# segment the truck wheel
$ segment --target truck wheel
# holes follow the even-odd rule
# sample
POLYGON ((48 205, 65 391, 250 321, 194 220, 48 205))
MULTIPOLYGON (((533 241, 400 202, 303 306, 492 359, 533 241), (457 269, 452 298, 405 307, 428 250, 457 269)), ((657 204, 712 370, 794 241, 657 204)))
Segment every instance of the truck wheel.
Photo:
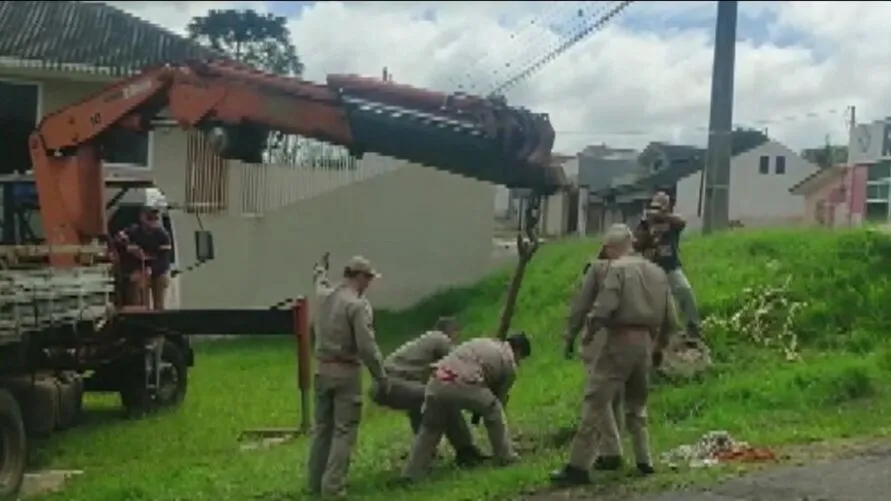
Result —
POLYGON ((24 425, 21 410, 18 403, 11 393, 4 389, 0 389, 0 499, 6 499, 15 495, 18 491, 22 483, 27 460, 27 451, 24 425))
POLYGON ((162 349, 160 375, 160 386, 155 396, 156 404, 161 408, 178 406, 185 398, 188 384, 188 369, 186 356, 177 345, 169 341, 165 341, 162 349))
POLYGON ((68 382, 59 380, 59 406, 58 427, 62 430, 67 429, 76 424, 82 407, 82 393, 76 379, 68 382))
POLYGON ((43 378, 35 381, 28 392, 26 403, 26 430, 29 435, 40 437, 50 436, 57 427, 60 408, 60 392, 55 379, 43 378))
POLYGON ((142 359, 134 363, 133 367, 139 367, 129 373, 125 385, 120 391, 122 403, 130 417, 141 417, 156 409, 171 407, 178 405, 184 400, 187 388, 188 376, 188 369, 185 356, 176 344, 165 341, 162 348, 160 374, 160 386, 156 392, 149 391, 145 386, 145 376, 142 359))

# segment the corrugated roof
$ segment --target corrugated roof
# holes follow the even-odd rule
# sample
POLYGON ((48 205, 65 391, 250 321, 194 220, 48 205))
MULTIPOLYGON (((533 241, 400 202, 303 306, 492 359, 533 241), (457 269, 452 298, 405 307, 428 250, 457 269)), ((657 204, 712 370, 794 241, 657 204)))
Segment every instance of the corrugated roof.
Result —
POLYGON ((0 57, 6 61, 17 61, 23 66, 39 66, 45 68, 71 70, 78 67, 83 71, 109 73, 120 75, 131 73, 149 67, 167 63, 175 63, 190 59, 218 60, 226 57, 151 23, 111 6, 96 2, 52 1, 0 1, 0 57))

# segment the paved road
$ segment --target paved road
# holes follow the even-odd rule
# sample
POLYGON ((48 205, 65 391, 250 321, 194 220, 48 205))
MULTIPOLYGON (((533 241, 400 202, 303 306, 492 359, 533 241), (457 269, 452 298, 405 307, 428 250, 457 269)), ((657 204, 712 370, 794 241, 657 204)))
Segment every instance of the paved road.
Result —
MULTIPOLYGON (((707 491, 699 490, 653 494, 632 498, 628 501, 885 501, 891 499, 891 448, 883 448, 865 452, 853 458, 832 460, 804 466, 787 466, 772 468, 713 487, 707 491)), ((584 497, 577 494, 568 496, 564 493, 539 494, 530 498, 536 501, 553 501, 567 499, 592 501, 611 498, 584 497)))
POLYGON ((799 467, 781 467, 731 481, 711 489, 711 493, 672 493, 642 497, 635 501, 882 501, 891 499, 891 450, 871 451, 855 458, 837 460, 799 467))

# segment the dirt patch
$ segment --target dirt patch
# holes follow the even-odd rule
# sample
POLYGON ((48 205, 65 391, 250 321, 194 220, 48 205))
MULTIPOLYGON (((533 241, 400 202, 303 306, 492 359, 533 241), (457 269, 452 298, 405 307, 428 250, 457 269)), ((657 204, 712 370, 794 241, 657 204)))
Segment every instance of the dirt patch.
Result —
POLYGON ((42 495, 62 491, 67 480, 84 472, 77 470, 48 470, 36 472, 26 474, 19 495, 19 499, 24 499, 38 495, 42 495))

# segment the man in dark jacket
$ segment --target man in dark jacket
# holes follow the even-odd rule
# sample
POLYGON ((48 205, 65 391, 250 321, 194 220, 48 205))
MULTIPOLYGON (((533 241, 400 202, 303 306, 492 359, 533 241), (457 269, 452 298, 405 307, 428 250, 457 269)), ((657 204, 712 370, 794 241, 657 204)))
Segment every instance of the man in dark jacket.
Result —
POLYGON ((674 298, 685 319, 687 334, 691 337, 697 339, 701 338, 700 315, 692 288, 683 271, 679 255, 679 243, 681 234, 686 226, 686 221, 680 214, 673 212, 670 197, 665 191, 659 191, 653 196, 645 216, 640 222, 634 232, 635 242, 634 246, 635 250, 658 265, 666 272, 674 298))
POLYGON ((124 249, 119 258, 121 271, 129 282, 127 304, 148 306, 149 302, 147 295, 151 297, 152 309, 163 310, 165 306, 166 292, 169 286, 169 275, 171 264, 172 239, 161 223, 160 212, 157 207, 147 205, 141 210, 139 222, 120 231, 115 237, 115 243, 124 249))

